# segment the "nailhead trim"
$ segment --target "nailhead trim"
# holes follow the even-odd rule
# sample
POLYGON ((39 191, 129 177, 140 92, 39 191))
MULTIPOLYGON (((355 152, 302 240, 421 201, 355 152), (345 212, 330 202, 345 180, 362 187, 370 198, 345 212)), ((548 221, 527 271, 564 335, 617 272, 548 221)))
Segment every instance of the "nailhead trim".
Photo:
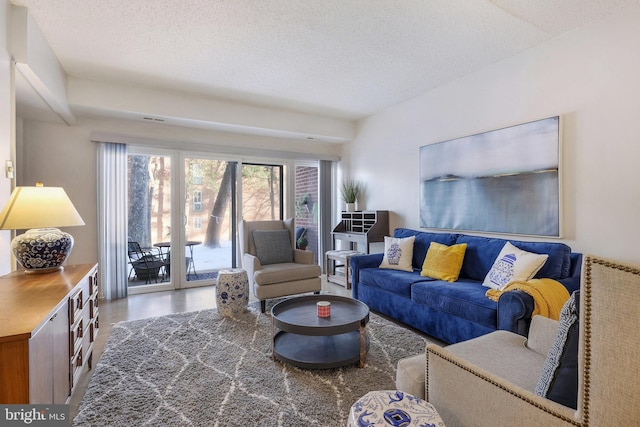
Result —
POLYGON ((563 421, 576 426, 582 426, 582 424, 573 419, 561 415, 553 412, 530 399, 510 389, 487 377, 472 370, 450 358, 441 354, 434 353, 433 351, 429 350, 430 353, 443 359, 450 363, 451 363, 481 379, 495 386, 517 398, 524 401, 541 410, 563 421))

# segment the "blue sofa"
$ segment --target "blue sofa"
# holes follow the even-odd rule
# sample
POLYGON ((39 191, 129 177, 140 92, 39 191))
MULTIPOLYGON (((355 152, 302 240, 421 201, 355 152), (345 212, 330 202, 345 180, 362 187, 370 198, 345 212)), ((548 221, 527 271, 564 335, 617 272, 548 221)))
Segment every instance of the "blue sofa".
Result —
POLYGON ((563 284, 570 293, 580 288, 581 254, 571 252, 570 246, 557 242, 529 242, 447 233, 433 233, 399 228, 394 231, 394 237, 401 238, 415 236, 412 264, 413 272, 378 268, 383 258, 383 253, 350 257, 353 297, 365 303, 374 311, 392 318, 450 344, 474 338, 499 329, 511 331, 526 336, 528 331, 534 306, 533 297, 520 290, 504 292, 497 303, 484 295, 487 289, 481 284, 507 240, 523 251, 549 255, 548 259, 534 278, 551 278, 563 284), (458 281, 453 283, 422 277, 420 272, 431 241, 449 246, 455 244, 468 243, 458 281))

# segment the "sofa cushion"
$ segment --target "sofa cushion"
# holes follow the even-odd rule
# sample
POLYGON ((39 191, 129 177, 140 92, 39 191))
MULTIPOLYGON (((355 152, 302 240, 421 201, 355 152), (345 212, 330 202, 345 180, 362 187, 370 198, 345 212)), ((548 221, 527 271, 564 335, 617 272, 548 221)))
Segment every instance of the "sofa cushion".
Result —
POLYGON ((511 281, 526 281, 533 278, 535 274, 539 271, 548 259, 548 255, 544 254, 536 254, 521 250, 509 242, 507 242, 499 254, 483 282, 484 286, 494 289, 503 290, 511 281))
MULTIPOLYGON (((475 338, 448 346, 447 350, 472 364, 488 371, 492 374, 499 376, 502 380, 510 382, 527 390, 532 391, 535 387, 539 370, 544 364, 545 356, 530 350, 526 345, 526 338, 511 332, 502 330, 498 330, 491 333, 475 338)), ((479 401, 483 398, 479 396, 479 401)), ((527 425, 524 421, 522 424, 527 425)))
POLYGON ((545 356, 545 358, 556 339, 557 335, 559 322, 555 320, 539 315, 535 315, 531 320, 527 341, 527 347, 533 351, 535 351, 545 356))
POLYGON ((580 291, 575 291, 564 306, 561 312, 556 340, 549 350, 543 369, 535 390, 536 394, 544 397, 566 406, 577 409, 578 379, 578 353, 579 331, 579 297, 580 291))
POLYGON ((450 282, 455 282, 458 278, 467 245, 463 243, 449 246, 435 242, 431 242, 430 246, 425 258, 420 275, 450 282))
POLYGON ((467 278, 483 281, 505 244, 509 241, 515 246, 522 250, 538 254, 545 254, 549 256, 543 267, 537 273, 533 278, 549 278, 558 280, 569 276, 571 250, 566 244, 555 242, 528 242, 464 235, 459 235, 455 243, 467 243, 467 248, 460 276, 467 278))
POLYGON ((265 266, 260 270, 254 273, 254 280, 257 285, 269 285, 279 283, 315 278, 321 276, 321 269, 319 265, 315 264, 281 263, 276 264, 269 264, 265 266))
POLYGON ((415 283, 411 289, 411 298, 413 302, 426 305, 437 310, 495 329, 497 325, 497 303, 485 297, 486 288, 479 282, 460 278, 456 283, 450 283, 436 280, 432 281, 415 283))
POLYGON ((383 259, 380 265, 380 268, 401 270, 409 272, 413 270, 412 264, 413 250, 415 236, 400 238, 385 236, 384 239, 385 246, 383 259))
POLYGON ((412 264, 414 268, 421 269, 431 242, 435 242, 449 246, 453 245, 456 242, 457 234, 443 233, 433 233, 425 232, 403 228, 398 228, 394 230, 394 237, 402 238, 411 236, 415 236, 413 251, 413 257, 412 264))
POLYGON ((425 381, 426 353, 422 351, 421 353, 413 356, 401 359, 397 362, 396 379, 396 389, 400 390, 404 392, 423 399, 425 398, 425 381))
POLYGON ((406 298, 411 298, 411 288, 414 283, 425 281, 433 281, 433 279, 422 277, 416 272, 408 272, 399 270, 372 268, 365 268, 360 270, 360 284, 370 286, 386 290, 392 292, 397 295, 406 298))
POLYGON ((256 255, 262 265, 293 262, 293 251, 291 243, 291 238, 288 230, 284 229, 282 230, 253 230, 252 234, 256 250, 256 255))

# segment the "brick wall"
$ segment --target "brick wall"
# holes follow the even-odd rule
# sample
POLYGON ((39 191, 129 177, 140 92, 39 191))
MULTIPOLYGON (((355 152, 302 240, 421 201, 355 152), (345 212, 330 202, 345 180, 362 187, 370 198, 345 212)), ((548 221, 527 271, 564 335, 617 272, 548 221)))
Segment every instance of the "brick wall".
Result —
POLYGON ((307 236, 309 243, 307 250, 313 251, 316 255, 316 262, 318 258, 318 167, 298 166, 295 169, 295 202, 296 206, 295 219, 296 227, 305 227, 307 230, 307 236), (307 202, 301 203, 303 199, 307 202))

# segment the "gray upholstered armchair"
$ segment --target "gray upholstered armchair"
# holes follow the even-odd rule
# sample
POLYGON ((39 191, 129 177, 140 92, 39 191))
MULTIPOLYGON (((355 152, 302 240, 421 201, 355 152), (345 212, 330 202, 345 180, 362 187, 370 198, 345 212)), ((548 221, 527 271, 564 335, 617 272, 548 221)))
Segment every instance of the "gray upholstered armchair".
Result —
POLYGON ((540 392, 540 384, 548 374, 549 359, 554 360, 552 367, 561 366, 566 358, 570 341, 569 337, 561 346, 558 339, 566 329, 562 316, 560 322, 541 318, 534 321, 527 339, 506 331, 498 331, 475 339, 445 347, 429 344, 426 351, 426 399, 435 406, 447 426, 479 426, 502 425, 535 426, 627 426, 640 424, 640 406, 637 401, 640 394, 640 359, 637 354, 640 344, 640 270, 639 268, 589 256, 584 259, 579 303, 575 304, 578 334, 574 335, 577 351, 573 353, 573 381, 560 382, 557 369, 549 385, 566 385, 573 382, 575 409, 553 401, 540 392))
POLYGON ((319 265, 314 263, 314 252, 294 249, 294 226, 293 219, 267 221, 248 221, 242 220, 240 224, 240 242, 242 257, 242 266, 247 272, 254 296, 260 300, 262 312, 265 312, 267 299, 310 292, 319 292, 321 288, 321 270, 319 265))

